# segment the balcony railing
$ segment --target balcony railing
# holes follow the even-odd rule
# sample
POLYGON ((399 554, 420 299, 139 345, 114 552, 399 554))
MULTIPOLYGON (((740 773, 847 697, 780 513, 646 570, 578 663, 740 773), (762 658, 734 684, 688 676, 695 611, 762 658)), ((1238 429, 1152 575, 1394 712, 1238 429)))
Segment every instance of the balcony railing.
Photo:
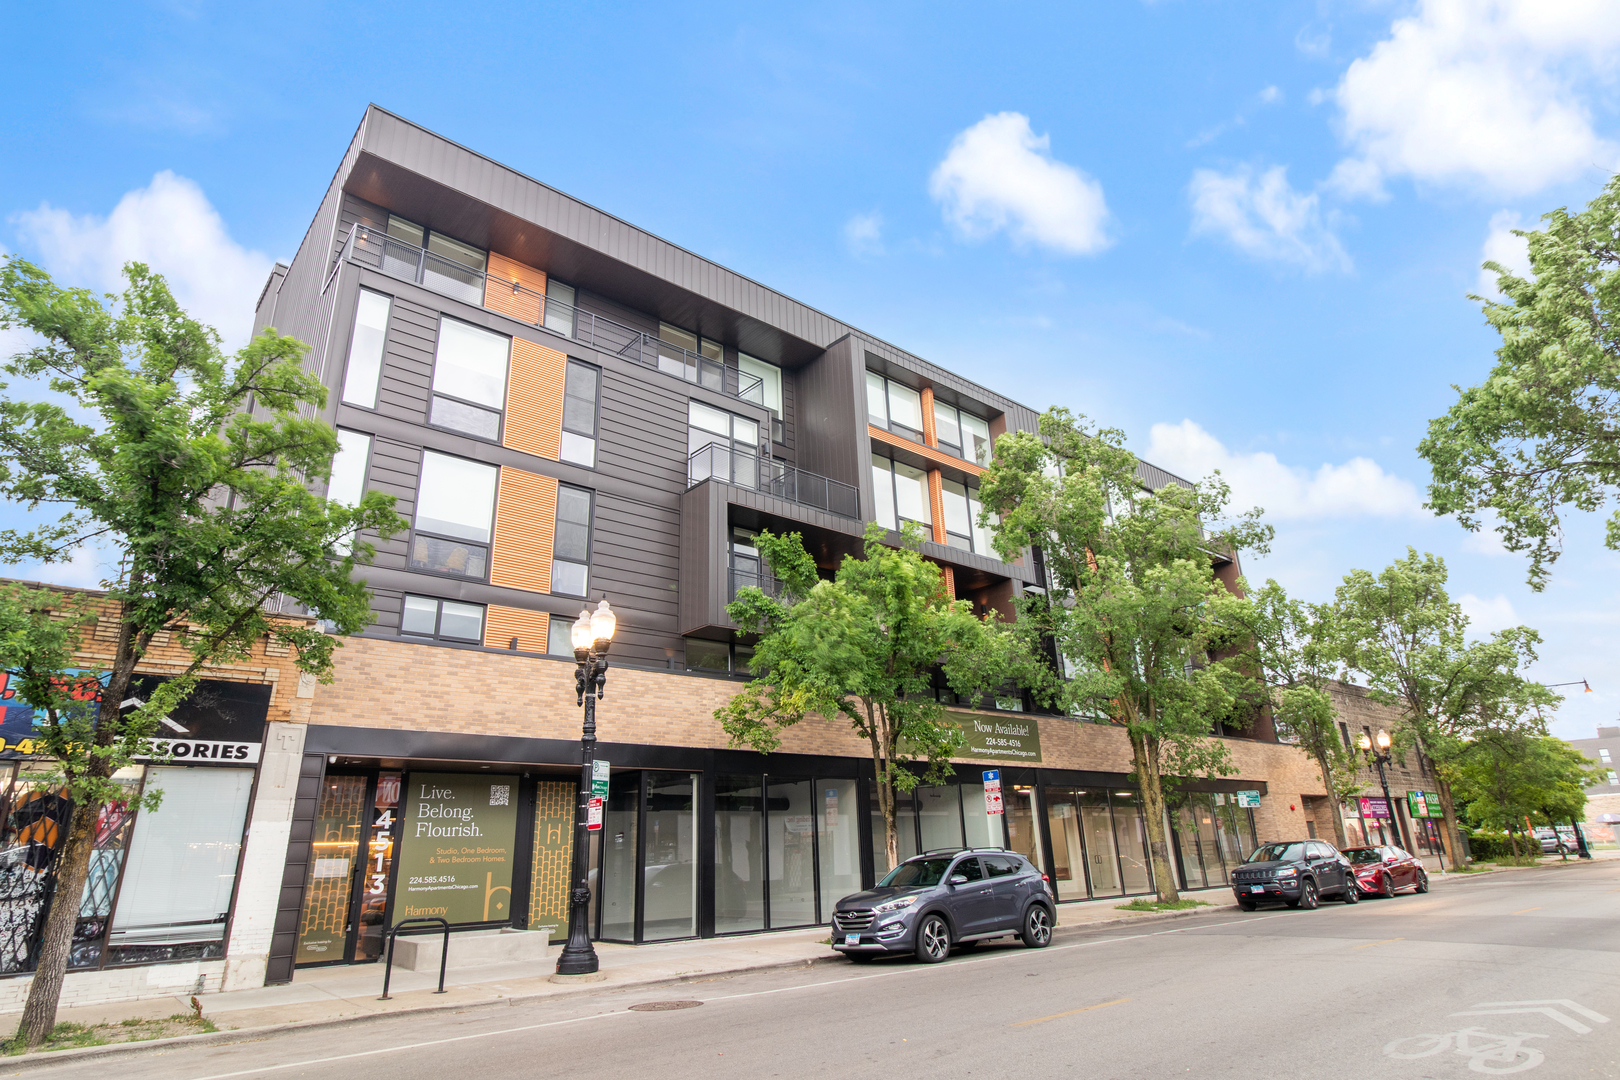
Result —
POLYGON ((759 557, 755 556, 740 555, 734 551, 728 553, 728 602, 736 600, 739 590, 745 587, 756 587, 772 598, 780 598, 782 589, 781 581, 775 577, 759 557))
POLYGON ((487 308, 578 341, 593 348, 632 360, 739 400, 762 401, 762 380, 715 360, 532 289, 401 240, 369 226, 352 225, 339 256, 437 291, 466 303, 487 308), (488 301, 496 295, 504 302, 494 307, 488 301))
POLYGON ((860 520, 858 489, 850 485, 763 457, 755 446, 742 443, 710 442, 689 456, 688 487, 711 478, 851 519, 860 520))

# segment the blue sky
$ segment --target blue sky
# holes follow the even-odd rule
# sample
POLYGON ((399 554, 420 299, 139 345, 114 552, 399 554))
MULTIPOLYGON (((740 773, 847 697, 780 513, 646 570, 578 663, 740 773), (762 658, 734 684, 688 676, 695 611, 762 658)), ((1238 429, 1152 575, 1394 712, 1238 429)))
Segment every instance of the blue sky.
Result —
MULTIPOLYGON (((1138 453, 1187 476, 1222 467, 1242 501, 1265 506, 1280 535, 1271 556, 1246 559, 1245 571, 1320 600, 1350 567, 1381 568, 1411 545, 1446 557, 1454 588, 1483 630, 1527 622, 1548 640, 1536 675, 1549 682, 1589 678, 1598 692, 1569 699, 1555 730, 1585 738, 1620 709, 1618 556, 1603 549, 1597 521, 1571 521, 1567 553, 1543 595, 1525 588, 1523 560, 1420 509, 1428 472, 1413 450, 1427 422, 1488 369, 1496 341, 1473 302, 1483 257, 1523 258, 1507 228, 1591 199, 1620 161, 1615 97, 1620 9, 1593 0, 1217 3, 1171 0, 1075 5, 591 5, 258 5, 179 1, 13 11, 0 83, 19 106, 0 121, 0 248, 38 259, 72 283, 109 288, 121 260, 141 257, 168 274, 187 303, 239 341, 271 260, 291 257, 368 100, 1035 407, 1062 404, 1125 430, 1138 453)), ((12 571, 88 585, 98 576, 88 556, 70 566, 12 571)))

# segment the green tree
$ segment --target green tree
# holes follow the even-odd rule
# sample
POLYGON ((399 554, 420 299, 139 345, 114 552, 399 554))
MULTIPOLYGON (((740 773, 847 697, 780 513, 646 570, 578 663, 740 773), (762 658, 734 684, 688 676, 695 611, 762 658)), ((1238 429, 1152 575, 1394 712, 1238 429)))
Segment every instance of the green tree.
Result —
POLYGON ((899 550, 884 546, 885 529, 875 523, 868 525, 863 558, 846 557, 831 580, 822 580, 799 535, 762 533, 754 541, 782 587, 778 598, 755 587, 743 587, 727 612, 742 632, 759 635, 750 669, 756 677, 715 715, 734 744, 769 754, 781 745, 781 732, 809 716, 844 717, 870 748, 876 773, 879 808, 884 818, 889 866, 899 861, 895 791, 911 791, 919 782, 938 783, 951 774, 950 758, 964 746, 963 732, 948 720, 933 691, 933 670, 942 668, 947 685, 960 699, 975 702, 1032 667, 1018 639, 1002 624, 974 617, 970 603, 947 597, 940 568, 917 553, 921 533, 909 524, 899 550))
POLYGON ((1364 569, 1350 572, 1336 591, 1336 604, 1341 614, 1340 652, 1345 666, 1363 675, 1374 699, 1399 706, 1402 716, 1393 733, 1397 752, 1416 748, 1435 764, 1435 785, 1444 816, 1443 841, 1454 864, 1461 849, 1452 784, 1471 743, 1482 731, 1535 722, 1535 710, 1549 707, 1561 699, 1518 673, 1535 660, 1539 634, 1523 626, 1493 633, 1487 641, 1467 641, 1467 617, 1448 595, 1445 561, 1409 548, 1407 558, 1396 560, 1376 577, 1364 569))
POLYGON ((1341 848, 1349 846, 1342 813, 1342 800, 1360 791, 1356 753, 1343 740, 1329 687, 1334 682, 1339 663, 1338 612, 1331 604, 1309 604, 1289 597, 1277 582, 1271 579, 1251 597, 1254 608, 1254 637, 1271 695, 1274 723, 1280 737, 1310 754, 1317 763, 1332 803, 1336 844, 1341 848))
MULTIPOLYGON (((1496 530, 1509 550, 1530 552, 1529 583, 1540 591, 1562 548, 1562 511, 1596 512, 1616 497, 1620 474, 1620 216, 1620 175, 1578 215, 1561 208, 1544 216, 1544 230, 1515 233, 1528 240, 1532 277, 1519 277, 1496 262, 1486 262, 1506 299, 1482 301, 1485 318, 1502 336, 1495 366, 1482 384, 1458 390, 1459 400, 1442 416, 1433 420, 1418 449, 1433 469, 1428 506, 1439 514, 1454 514, 1466 528, 1477 531, 1494 512, 1496 530)), ((1606 545, 1620 550, 1620 510, 1608 520, 1606 545)))
POLYGON ((0 531, 0 562, 62 560, 93 539, 116 553, 120 569, 106 584, 111 605, 100 617, 115 621, 111 663, 97 675, 103 687, 92 717, 62 710, 50 687, 76 678, 64 665, 65 641, 44 632, 42 597, 12 594, 5 604, 12 663, 29 672, 30 703, 61 718, 42 728, 43 741, 74 801, 71 822, 55 868, 57 883, 18 1037, 33 1049, 51 1032, 92 850, 93 827, 117 766, 149 747, 157 723, 193 689, 203 668, 244 659, 265 635, 290 646, 300 669, 329 681, 336 639, 305 623, 273 618, 284 597, 317 612, 341 633, 355 633, 370 621, 366 587, 353 573, 374 551, 354 536, 362 529, 388 536, 402 525, 388 496, 373 492, 352 508, 312 495, 306 482, 326 479, 337 444, 332 427, 313 417, 325 402, 325 387, 302 367, 303 344, 268 330, 228 359, 215 332, 182 312, 162 279, 138 263, 125 267, 127 288, 117 297, 58 287, 43 271, 13 256, 0 267, 0 328, 28 331, 30 344, 3 364, 8 376, 47 384, 59 401, 25 400, 0 391, 0 496, 34 509, 57 507, 63 516, 29 531, 0 531), (192 661, 129 713, 120 711, 136 668, 160 631, 170 631, 190 652, 192 661))
MULTIPOLYGON (((1507 830, 1514 856, 1520 855, 1518 837, 1527 822, 1551 825, 1578 820, 1584 814, 1585 798, 1584 788, 1596 782, 1602 770, 1563 740, 1506 726, 1481 732, 1457 767, 1457 792, 1467 803, 1469 817, 1483 825, 1507 830)), ((1525 854, 1539 854, 1539 842, 1530 834, 1525 854)))
POLYGON ((1229 753, 1212 735, 1217 721, 1230 720, 1255 696, 1256 662, 1251 647, 1251 605, 1215 577, 1216 553, 1231 555, 1240 548, 1264 552, 1273 534, 1254 511, 1232 521, 1224 518, 1229 489, 1218 477, 1189 489, 1174 485, 1150 491, 1136 478, 1137 463, 1117 429, 1097 429, 1066 409, 1053 409, 1040 419, 1040 433, 1010 433, 997 440, 995 459, 980 481, 986 525, 997 515, 995 546, 1008 559, 1034 544, 1043 548, 1051 581, 1050 597, 1020 606, 1020 632, 1052 638, 1073 674, 1055 685, 1054 695, 1069 714, 1122 727, 1132 746, 1134 772, 1141 789, 1158 896, 1169 903, 1177 899, 1165 829, 1165 788, 1178 778, 1231 772, 1229 753))

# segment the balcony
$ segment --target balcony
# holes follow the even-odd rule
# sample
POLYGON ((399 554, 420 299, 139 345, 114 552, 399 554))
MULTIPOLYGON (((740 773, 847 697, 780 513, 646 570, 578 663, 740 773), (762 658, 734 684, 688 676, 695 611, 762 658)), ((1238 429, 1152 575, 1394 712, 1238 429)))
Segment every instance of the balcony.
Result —
POLYGON ((474 267, 401 240, 370 227, 358 223, 350 228, 338 260, 351 261, 430 289, 470 305, 484 307, 579 342, 597 350, 637 362, 730 397, 757 403, 763 399, 761 380, 711 358, 692 353, 682 347, 536 291, 516 281, 503 280, 474 267), (499 296, 503 302, 496 306, 490 303, 491 296, 499 296))
POLYGON ((853 486, 788 465, 760 455, 757 447, 742 443, 716 441, 706 445, 689 456, 688 488, 711 478, 856 521, 860 520, 858 489, 853 486))
POLYGON ((729 601, 734 601, 742 587, 756 587, 772 598, 780 598, 783 586, 758 556, 741 555, 732 550, 728 555, 728 591, 729 601))

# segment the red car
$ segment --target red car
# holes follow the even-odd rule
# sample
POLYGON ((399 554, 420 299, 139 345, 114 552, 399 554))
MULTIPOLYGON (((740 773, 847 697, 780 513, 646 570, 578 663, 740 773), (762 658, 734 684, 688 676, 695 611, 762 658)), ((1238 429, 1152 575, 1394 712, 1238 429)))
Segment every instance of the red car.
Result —
POLYGON ((1404 850, 1396 847, 1382 846, 1349 848, 1341 852, 1352 865, 1358 891, 1363 895, 1392 897, 1398 891, 1409 888, 1418 893, 1426 893, 1430 887, 1427 872, 1419 860, 1404 850))

